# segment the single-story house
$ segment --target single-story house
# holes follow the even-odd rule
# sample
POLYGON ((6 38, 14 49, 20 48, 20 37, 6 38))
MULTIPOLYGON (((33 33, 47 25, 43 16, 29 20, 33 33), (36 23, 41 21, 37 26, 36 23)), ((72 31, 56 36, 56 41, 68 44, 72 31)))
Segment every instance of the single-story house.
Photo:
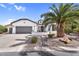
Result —
POLYGON ((24 34, 28 33, 37 32, 38 27, 38 23, 35 22, 31 20, 24 18, 11 22, 8 26, 7 24, 6 26, 8 30, 8 33, 13 34, 13 33, 16 34, 24 34))
POLYGON ((35 22, 31 20, 24 18, 11 22, 8 26, 7 24, 6 26, 8 30, 7 32, 10 34, 26 34, 30 33, 30 34, 34 32, 43 32, 56 31, 52 29, 55 29, 53 28, 57 26, 54 25, 54 27, 50 24, 46 25, 48 26, 46 27, 43 25, 42 24, 41 20, 37 22, 35 22))

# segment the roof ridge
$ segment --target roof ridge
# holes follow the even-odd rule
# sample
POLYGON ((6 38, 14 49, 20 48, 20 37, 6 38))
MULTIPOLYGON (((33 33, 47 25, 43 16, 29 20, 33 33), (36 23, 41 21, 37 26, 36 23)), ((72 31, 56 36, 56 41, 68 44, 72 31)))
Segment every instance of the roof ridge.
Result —
POLYGON ((10 23, 12 24, 18 21, 23 20, 27 20, 32 22, 38 24, 38 23, 27 18, 21 18, 17 20, 16 20, 10 23))

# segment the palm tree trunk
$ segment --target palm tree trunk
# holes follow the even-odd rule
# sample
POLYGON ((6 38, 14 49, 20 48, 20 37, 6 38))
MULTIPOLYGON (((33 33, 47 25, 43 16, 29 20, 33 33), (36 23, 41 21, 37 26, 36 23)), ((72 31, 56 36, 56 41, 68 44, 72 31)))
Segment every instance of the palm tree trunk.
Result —
POLYGON ((57 28, 57 37, 63 37, 64 35, 64 23, 58 23, 57 28))
POLYGON ((57 37, 62 37, 63 39, 64 40, 60 39, 67 44, 68 42, 69 44, 71 40, 69 39, 67 35, 65 35, 64 30, 64 23, 58 23, 57 28, 57 37))

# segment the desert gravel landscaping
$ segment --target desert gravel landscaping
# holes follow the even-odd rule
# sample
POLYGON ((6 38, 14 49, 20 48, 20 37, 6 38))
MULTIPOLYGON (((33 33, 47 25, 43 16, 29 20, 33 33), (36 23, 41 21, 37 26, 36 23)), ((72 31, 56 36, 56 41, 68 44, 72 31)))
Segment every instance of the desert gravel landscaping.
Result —
MULTIPOLYGON (((76 56, 74 55, 79 56, 79 42, 78 44, 79 41, 74 39, 68 44, 64 44, 63 42, 59 41, 59 38, 51 38, 53 39, 48 39, 46 43, 43 43, 45 46, 42 45, 38 43, 39 44, 29 44, 25 43, 28 45, 24 46, 24 47, 21 52, 22 56, 23 55, 31 56, 29 55, 34 56, 39 56, 37 55, 42 56, 73 56, 71 55, 76 56), (46 44, 47 44, 47 45, 46 46, 46 44), (41 53, 41 54, 40 55, 40 53, 41 53)), ((73 37, 72 36, 72 38, 73 38, 73 37)), ((44 42, 45 42, 45 41, 44 40, 44 42)))

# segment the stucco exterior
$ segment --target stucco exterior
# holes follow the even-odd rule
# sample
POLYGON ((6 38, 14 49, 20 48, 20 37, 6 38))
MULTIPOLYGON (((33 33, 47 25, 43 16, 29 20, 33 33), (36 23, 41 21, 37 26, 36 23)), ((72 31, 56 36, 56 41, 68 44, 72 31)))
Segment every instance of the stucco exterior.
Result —
POLYGON ((32 28, 32 32, 37 32, 38 28, 38 24, 33 22, 26 19, 27 20, 23 19, 25 20, 21 19, 23 20, 19 20, 10 24, 11 25, 7 26, 8 30, 9 33, 9 28, 12 28, 12 33, 16 33, 16 26, 31 26, 32 28))
MULTIPOLYGON (((31 20, 27 19, 21 19, 11 22, 8 26, 7 25, 8 33, 12 32, 10 33, 15 34, 17 31, 16 32, 17 28, 17 27, 21 27, 24 26, 29 27, 33 27, 31 29, 31 33, 38 32, 51 32, 49 31, 53 32, 51 31, 56 31, 56 23, 50 24, 49 24, 45 27, 46 26, 42 25, 42 23, 37 22, 39 23, 37 23, 31 20), (53 25, 55 26, 52 26, 53 25), (43 27, 43 28, 42 29, 42 27, 43 27)), ((21 28, 22 32, 24 29, 25 28, 22 29, 21 28)), ((27 30, 28 30, 29 29, 27 29, 27 30)), ((25 29, 25 30, 26 30, 26 29, 25 29)))

